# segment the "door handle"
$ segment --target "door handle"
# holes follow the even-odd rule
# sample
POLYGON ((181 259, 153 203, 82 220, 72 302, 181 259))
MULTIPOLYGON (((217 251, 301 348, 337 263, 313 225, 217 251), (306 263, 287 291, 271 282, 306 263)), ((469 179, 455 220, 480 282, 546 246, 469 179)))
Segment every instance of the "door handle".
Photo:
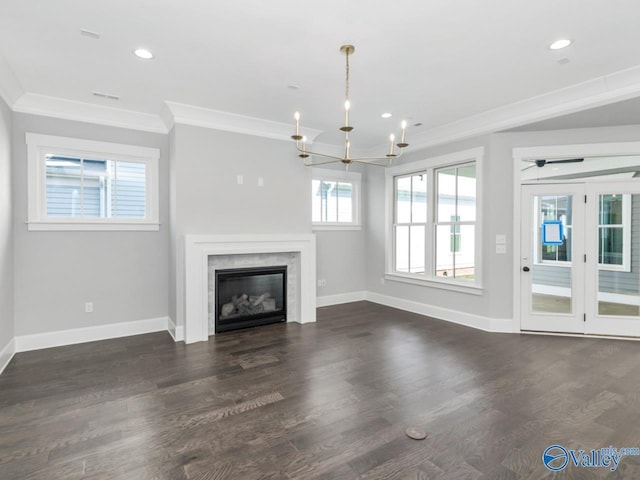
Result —
POLYGON ((529 272, 530 270, 531 269, 527 266, 524 266, 522 270, 525 272, 529 272))

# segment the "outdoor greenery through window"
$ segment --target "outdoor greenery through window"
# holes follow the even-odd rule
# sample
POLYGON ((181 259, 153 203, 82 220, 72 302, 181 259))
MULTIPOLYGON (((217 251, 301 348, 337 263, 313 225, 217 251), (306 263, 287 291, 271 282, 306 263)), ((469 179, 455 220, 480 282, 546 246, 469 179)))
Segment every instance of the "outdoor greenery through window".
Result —
POLYGON ((145 190, 146 175, 144 163, 78 158, 50 154, 46 156, 46 216, 64 218, 124 218, 145 219, 145 190))
POLYGON ((476 211, 476 164, 468 164, 436 170, 437 194, 436 245, 436 259, 435 272, 437 277, 446 277, 461 280, 473 280, 475 276, 475 233, 476 211))

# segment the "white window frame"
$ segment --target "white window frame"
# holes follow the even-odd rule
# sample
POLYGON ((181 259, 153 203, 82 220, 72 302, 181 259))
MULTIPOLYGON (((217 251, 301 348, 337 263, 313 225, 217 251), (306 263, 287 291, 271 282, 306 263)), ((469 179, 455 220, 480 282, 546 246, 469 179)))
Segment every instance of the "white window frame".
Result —
POLYGON ((361 221, 361 185, 362 181, 360 172, 349 172, 336 170, 325 168, 312 168, 312 180, 351 183, 352 185, 352 222, 312 222, 312 230, 316 231, 339 230, 361 230, 362 226, 361 221))
MULTIPOLYGON (((623 198, 622 209, 623 223, 614 225, 602 225, 598 223, 598 240, 599 238, 601 228, 622 228, 623 232, 623 262, 621 265, 609 264, 598 264, 599 270, 603 270, 625 272, 631 272, 631 252, 632 246, 631 242, 632 228, 632 194, 626 193, 622 193, 623 198)), ((600 195, 611 195, 609 194, 598 194, 597 197, 598 203, 600 195)), ((600 253, 598 250, 598 256, 600 253)))
POLYGON ((385 188, 386 247, 385 272, 384 279, 392 281, 426 286, 476 295, 483 294, 482 279, 482 168, 484 153, 484 146, 403 164, 386 169, 385 188), (441 168, 459 166, 475 162, 476 168, 476 209, 475 232, 475 249, 474 253, 475 273, 473 282, 443 277, 436 277, 435 272, 436 254, 435 243, 436 211, 437 205, 435 171, 441 168), (395 271, 395 248, 393 230, 395 200, 394 196, 395 186, 395 177, 414 173, 427 173, 427 212, 425 266, 425 274, 412 274, 395 271))
POLYGON ((54 231, 68 230, 87 231, 96 230, 159 231, 159 197, 158 193, 160 149, 154 148, 47 135, 26 133, 27 154, 28 230, 33 231, 49 230, 54 231), (144 219, 116 218, 81 218, 47 217, 46 212, 46 156, 51 154, 83 158, 98 158, 108 160, 145 163, 145 206, 146 210, 144 219))

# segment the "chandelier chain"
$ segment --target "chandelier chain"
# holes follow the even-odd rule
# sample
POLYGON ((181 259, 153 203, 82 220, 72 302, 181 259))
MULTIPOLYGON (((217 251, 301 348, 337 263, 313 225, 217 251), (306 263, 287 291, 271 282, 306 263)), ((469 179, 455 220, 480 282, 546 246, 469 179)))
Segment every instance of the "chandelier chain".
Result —
POLYGON ((346 71, 345 92, 345 99, 349 101, 349 76, 350 72, 349 55, 349 51, 347 50, 345 55, 346 59, 346 71))

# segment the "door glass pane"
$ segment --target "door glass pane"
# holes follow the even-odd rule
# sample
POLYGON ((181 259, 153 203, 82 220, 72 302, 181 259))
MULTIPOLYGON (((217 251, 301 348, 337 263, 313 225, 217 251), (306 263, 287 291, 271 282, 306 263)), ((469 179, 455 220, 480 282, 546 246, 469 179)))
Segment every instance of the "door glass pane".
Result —
POLYGON ((604 316, 639 316, 640 294, 640 195, 620 194, 600 195, 598 218, 599 222, 598 281, 598 314, 604 316))
POLYGON ((536 256, 531 266, 532 284, 532 311, 539 313, 561 313, 570 314, 572 310, 572 269, 571 265, 572 237, 572 211, 573 195, 546 195, 534 197, 534 236, 532 240, 536 256))

